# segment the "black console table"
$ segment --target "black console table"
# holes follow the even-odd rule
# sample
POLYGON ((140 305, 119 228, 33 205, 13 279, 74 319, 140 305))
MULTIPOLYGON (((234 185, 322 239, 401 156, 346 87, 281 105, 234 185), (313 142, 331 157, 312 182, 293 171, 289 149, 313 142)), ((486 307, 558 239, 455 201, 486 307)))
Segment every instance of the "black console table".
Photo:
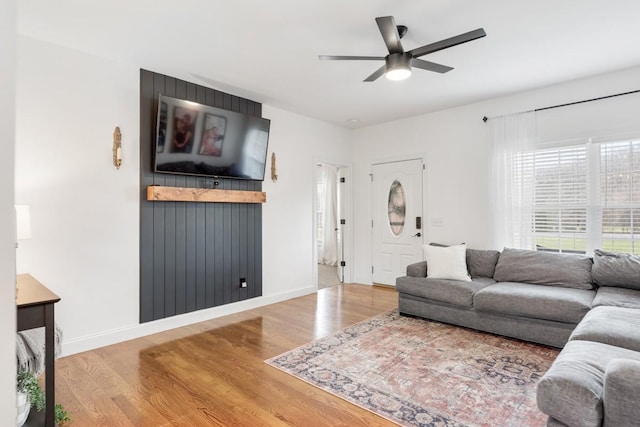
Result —
POLYGON ((46 406, 44 412, 31 411, 25 426, 38 426, 55 427, 55 342, 54 305, 61 299, 29 274, 17 275, 17 296, 16 300, 17 310, 17 331, 19 331, 41 327, 45 327, 45 386, 46 406))

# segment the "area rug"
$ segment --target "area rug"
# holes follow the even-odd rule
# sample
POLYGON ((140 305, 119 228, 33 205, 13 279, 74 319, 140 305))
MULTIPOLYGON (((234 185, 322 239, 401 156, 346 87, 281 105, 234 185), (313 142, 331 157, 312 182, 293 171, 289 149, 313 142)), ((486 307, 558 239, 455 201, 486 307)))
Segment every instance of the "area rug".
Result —
POLYGON ((445 324, 398 315, 396 310, 374 317, 318 340, 265 361, 268 364, 403 426, 454 427, 529 427, 546 425, 546 416, 537 409, 535 395, 537 382, 557 356, 559 350, 552 348, 493 335, 445 324))

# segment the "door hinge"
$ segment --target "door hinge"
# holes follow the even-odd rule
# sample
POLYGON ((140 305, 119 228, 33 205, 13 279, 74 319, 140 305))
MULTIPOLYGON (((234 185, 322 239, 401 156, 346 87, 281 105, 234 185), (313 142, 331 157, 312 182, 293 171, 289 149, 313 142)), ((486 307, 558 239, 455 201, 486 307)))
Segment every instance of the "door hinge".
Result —
POLYGON ((373 174, 369 174, 370 178, 370 181, 373 181, 373 174))
POLYGON ((372 229, 374 226, 374 222, 375 221, 371 220, 371 225, 372 229))
POLYGON ((371 272, 373 275, 374 271, 374 266, 372 266, 371 268, 371 272))

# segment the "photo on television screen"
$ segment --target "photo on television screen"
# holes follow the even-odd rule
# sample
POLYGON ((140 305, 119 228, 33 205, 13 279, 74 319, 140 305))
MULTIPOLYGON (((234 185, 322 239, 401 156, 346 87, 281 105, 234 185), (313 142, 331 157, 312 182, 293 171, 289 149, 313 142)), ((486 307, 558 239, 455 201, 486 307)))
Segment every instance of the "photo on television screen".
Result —
POLYGON ((171 136, 171 152, 178 153, 190 153, 192 150, 195 131, 195 124, 198 116, 198 112, 192 109, 188 109, 179 107, 174 107, 174 124, 171 136))
POLYGON ((205 114, 204 126, 202 140, 200 145, 199 154, 214 156, 222 156, 222 143, 223 145, 226 126, 226 118, 218 115, 210 114, 205 114))

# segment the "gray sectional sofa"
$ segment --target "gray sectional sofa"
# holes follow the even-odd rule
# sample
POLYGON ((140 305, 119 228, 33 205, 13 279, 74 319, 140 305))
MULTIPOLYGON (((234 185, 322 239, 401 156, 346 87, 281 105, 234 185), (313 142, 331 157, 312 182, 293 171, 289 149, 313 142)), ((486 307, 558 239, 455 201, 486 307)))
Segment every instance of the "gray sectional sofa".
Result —
POLYGON ((589 426, 621 427, 640 426, 640 257, 597 250, 593 257, 511 249, 496 251, 466 249, 466 260, 471 281, 428 278, 428 266, 426 261, 408 265, 406 276, 397 278, 396 287, 399 294, 399 310, 401 314, 416 316, 557 347, 563 348, 554 364, 538 383, 537 399, 539 408, 549 416, 548 426, 584 427, 589 426))

